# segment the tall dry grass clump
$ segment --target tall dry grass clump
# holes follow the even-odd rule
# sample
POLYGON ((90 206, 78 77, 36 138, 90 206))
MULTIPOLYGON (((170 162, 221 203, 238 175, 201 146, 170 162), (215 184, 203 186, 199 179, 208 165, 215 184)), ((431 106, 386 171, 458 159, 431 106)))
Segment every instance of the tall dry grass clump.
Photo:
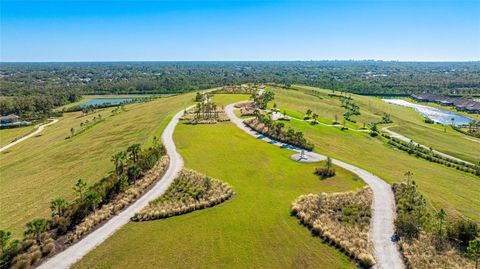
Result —
POLYGON ((223 202, 229 199, 234 195, 234 191, 228 184, 199 173, 189 169, 183 169, 178 176, 164 194, 150 203, 147 207, 143 208, 140 212, 136 213, 132 220, 137 221, 145 221, 159 219, 187 213, 197 210, 214 206, 223 202))
POLYGON ((438 245, 438 241, 430 235, 423 233, 417 238, 409 240, 405 240, 401 239, 399 242, 401 252, 402 252, 405 262, 408 268, 429 269, 445 268, 454 269, 474 269, 475 267, 474 263, 466 258, 457 248, 446 242, 440 247, 438 245))
POLYGON ((129 188, 124 192, 119 194, 115 199, 94 212, 88 215, 80 224, 75 227, 75 230, 68 234, 66 238, 66 242, 74 242, 79 239, 85 234, 92 230, 99 224, 107 220, 137 199, 139 197, 157 180, 161 178, 167 170, 169 163, 169 157, 166 155, 161 157, 161 158, 154 167, 147 172, 141 179, 137 180, 133 186, 129 188))
POLYGON ((311 229, 313 233, 317 234, 325 241, 337 247, 364 266, 372 266, 375 262, 372 254, 372 248, 368 235, 371 216, 372 192, 370 188, 366 187, 356 192, 350 192, 326 194, 327 193, 302 195, 292 204, 292 214, 296 216, 300 221, 304 225, 311 229))

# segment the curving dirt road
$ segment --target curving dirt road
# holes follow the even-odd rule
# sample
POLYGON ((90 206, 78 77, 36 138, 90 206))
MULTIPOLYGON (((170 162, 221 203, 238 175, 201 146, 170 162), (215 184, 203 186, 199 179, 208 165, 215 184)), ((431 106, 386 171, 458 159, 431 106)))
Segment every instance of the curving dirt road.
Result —
MULTIPOLYGON (((400 134, 390 130, 388 128, 392 127, 390 126, 388 127, 384 127, 383 126, 382 131, 388 132, 391 136, 401 140, 405 142, 412 142, 415 146, 418 145, 423 148, 428 149, 430 148, 426 146, 418 143, 400 134)), ((472 163, 455 157, 441 152, 436 150, 432 150, 432 152, 444 157, 468 164, 475 165, 472 163)))
POLYGON ((162 133, 162 140, 165 146, 167 153, 170 158, 170 164, 164 176, 154 186, 135 202, 120 213, 112 218, 102 226, 88 235, 84 238, 66 249, 62 252, 54 256, 39 266, 38 268, 45 269, 59 269, 68 268, 108 238, 124 225, 127 224, 136 212, 148 205, 149 201, 153 200, 164 193, 184 166, 184 161, 180 154, 176 151, 176 147, 173 140, 173 134, 176 126, 180 119, 183 115, 184 111, 182 110, 175 115, 162 133))
POLYGON ((1 148, 0 147, 0 152, 1 152, 23 141, 29 138, 34 136, 43 131, 44 128, 50 125, 54 124, 58 122, 58 119, 54 119, 50 122, 45 124, 38 125, 40 126, 33 132, 13 142, 12 142, 1 148))
MULTIPOLYGON (((394 229, 395 205, 393 193, 390 185, 378 177, 367 171, 357 167, 335 159, 331 159, 333 163, 356 174, 363 179, 365 183, 369 185, 373 192, 372 219, 370 231, 370 235, 374 248, 374 255, 377 262, 375 268, 389 269, 404 268, 403 261, 395 243, 391 239, 394 233, 394 229)), ((302 150, 296 147, 273 140, 258 133, 245 126, 242 120, 235 115, 233 103, 225 108, 226 113, 233 123, 238 127, 247 133, 270 144, 289 149, 300 153, 302 150)), ((307 152, 304 154, 321 160, 326 159, 326 156, 313 152, 307 152)))

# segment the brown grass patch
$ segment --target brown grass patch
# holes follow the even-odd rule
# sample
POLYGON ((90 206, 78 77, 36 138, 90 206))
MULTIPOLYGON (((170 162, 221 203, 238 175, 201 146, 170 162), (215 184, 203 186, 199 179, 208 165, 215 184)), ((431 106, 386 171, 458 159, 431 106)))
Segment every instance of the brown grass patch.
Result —
POLYGON ((375 262, 372 253, 372 248, 368 233, 369 229, 371 215, 372 193, 371 188, 365 187, 357 192, 350 192, 326 194, 327 193, 302 195, 292 204, 292 214, 296 216, 300 221, 304 225, 311 229, 313 233, 317 234, 324 240, 339 248, 352 258, 358 261, 365 266, 372 266, 375 262))

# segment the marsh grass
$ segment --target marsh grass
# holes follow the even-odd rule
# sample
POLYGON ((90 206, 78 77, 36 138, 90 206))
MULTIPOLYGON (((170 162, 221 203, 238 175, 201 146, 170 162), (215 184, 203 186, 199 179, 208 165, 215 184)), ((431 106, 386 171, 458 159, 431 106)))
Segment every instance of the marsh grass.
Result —
POLYGON ((164 194, 150 203, 150 204, 135 215, 131 220, 138 221, 145 221, 165 218, 177 215, 188 213, 197 210, 214 206, 223 202, 231 198, 235 193, 229 185, 218 180, 189 169, 183 169, 178 176, 164 194))
POLYGON ((318 234, 323 240, 335 246, 357 261, 363 266, 372 266, 375 262, 372 254, 372 249, 368 234, 371 216, 372 192, 370 188, 365 187, 356 192, 349 192, 326 194, 327 193, 302 195, 292 204, 292 214, 296 216, 302 224, 311 229, 314 234, 318 234))

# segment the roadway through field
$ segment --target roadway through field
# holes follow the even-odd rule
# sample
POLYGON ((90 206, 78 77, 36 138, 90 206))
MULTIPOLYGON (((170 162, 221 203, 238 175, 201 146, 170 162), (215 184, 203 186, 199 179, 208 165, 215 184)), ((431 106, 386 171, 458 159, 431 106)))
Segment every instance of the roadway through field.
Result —
POLYGON ((163 194, 184 167, 184 162, 182 157, 177 151, 173 138, 173 134, 176 126, 185 112, 182 110, 175 115, 162 133, 162 140, 170 160, 169 166, 163 177, 155 184, 153 188, 148 191, 136 201, 120 213, 109 220, 105 224, 74 244, 58 254, 54 256, 39 266, 40 269, 61 269, 68 268, 112 235, 123 226, 128 223, 133 215, 146 206, 151 201, 163 194))
POLYGON ((42 132, 45 127, 49 126, 58 122, 58 119, 53 119, 52 121, 46 124, 42 124, 33 132, 13 142, 12 142, 1 148, 0 147, 0 152, 1 152, 17 144, 42 132))
MULTIPOLYGON (((395 242, 391 241, 394 234, 395 202, 391 186, 380 178, 369 172, 353 165, 332 158, 333 164, 337 165, 354 173, 361 177, 365 183, 369 185, 373 192, 372 215, 372 220, 370 230, 370 238, 373 244, 374 250, 374 256, 377 263, 375 266, 377 268, 388 269, 405 268, 399 251, 395 242)), ((258 139, 265 141, 273 145, 289 149, 296 152, 301 152, 302 149, 283 143, 271 139, 248 128, 243 122, 243 120, 237 117, 234 112, 234 105, 230 104, 225 109, 226 113, 232 122, 239 128, 258 139)), ((328 157, 314 152, 308 152, 304 154, 313 157, 317 159, 324 160, 328 157)))

